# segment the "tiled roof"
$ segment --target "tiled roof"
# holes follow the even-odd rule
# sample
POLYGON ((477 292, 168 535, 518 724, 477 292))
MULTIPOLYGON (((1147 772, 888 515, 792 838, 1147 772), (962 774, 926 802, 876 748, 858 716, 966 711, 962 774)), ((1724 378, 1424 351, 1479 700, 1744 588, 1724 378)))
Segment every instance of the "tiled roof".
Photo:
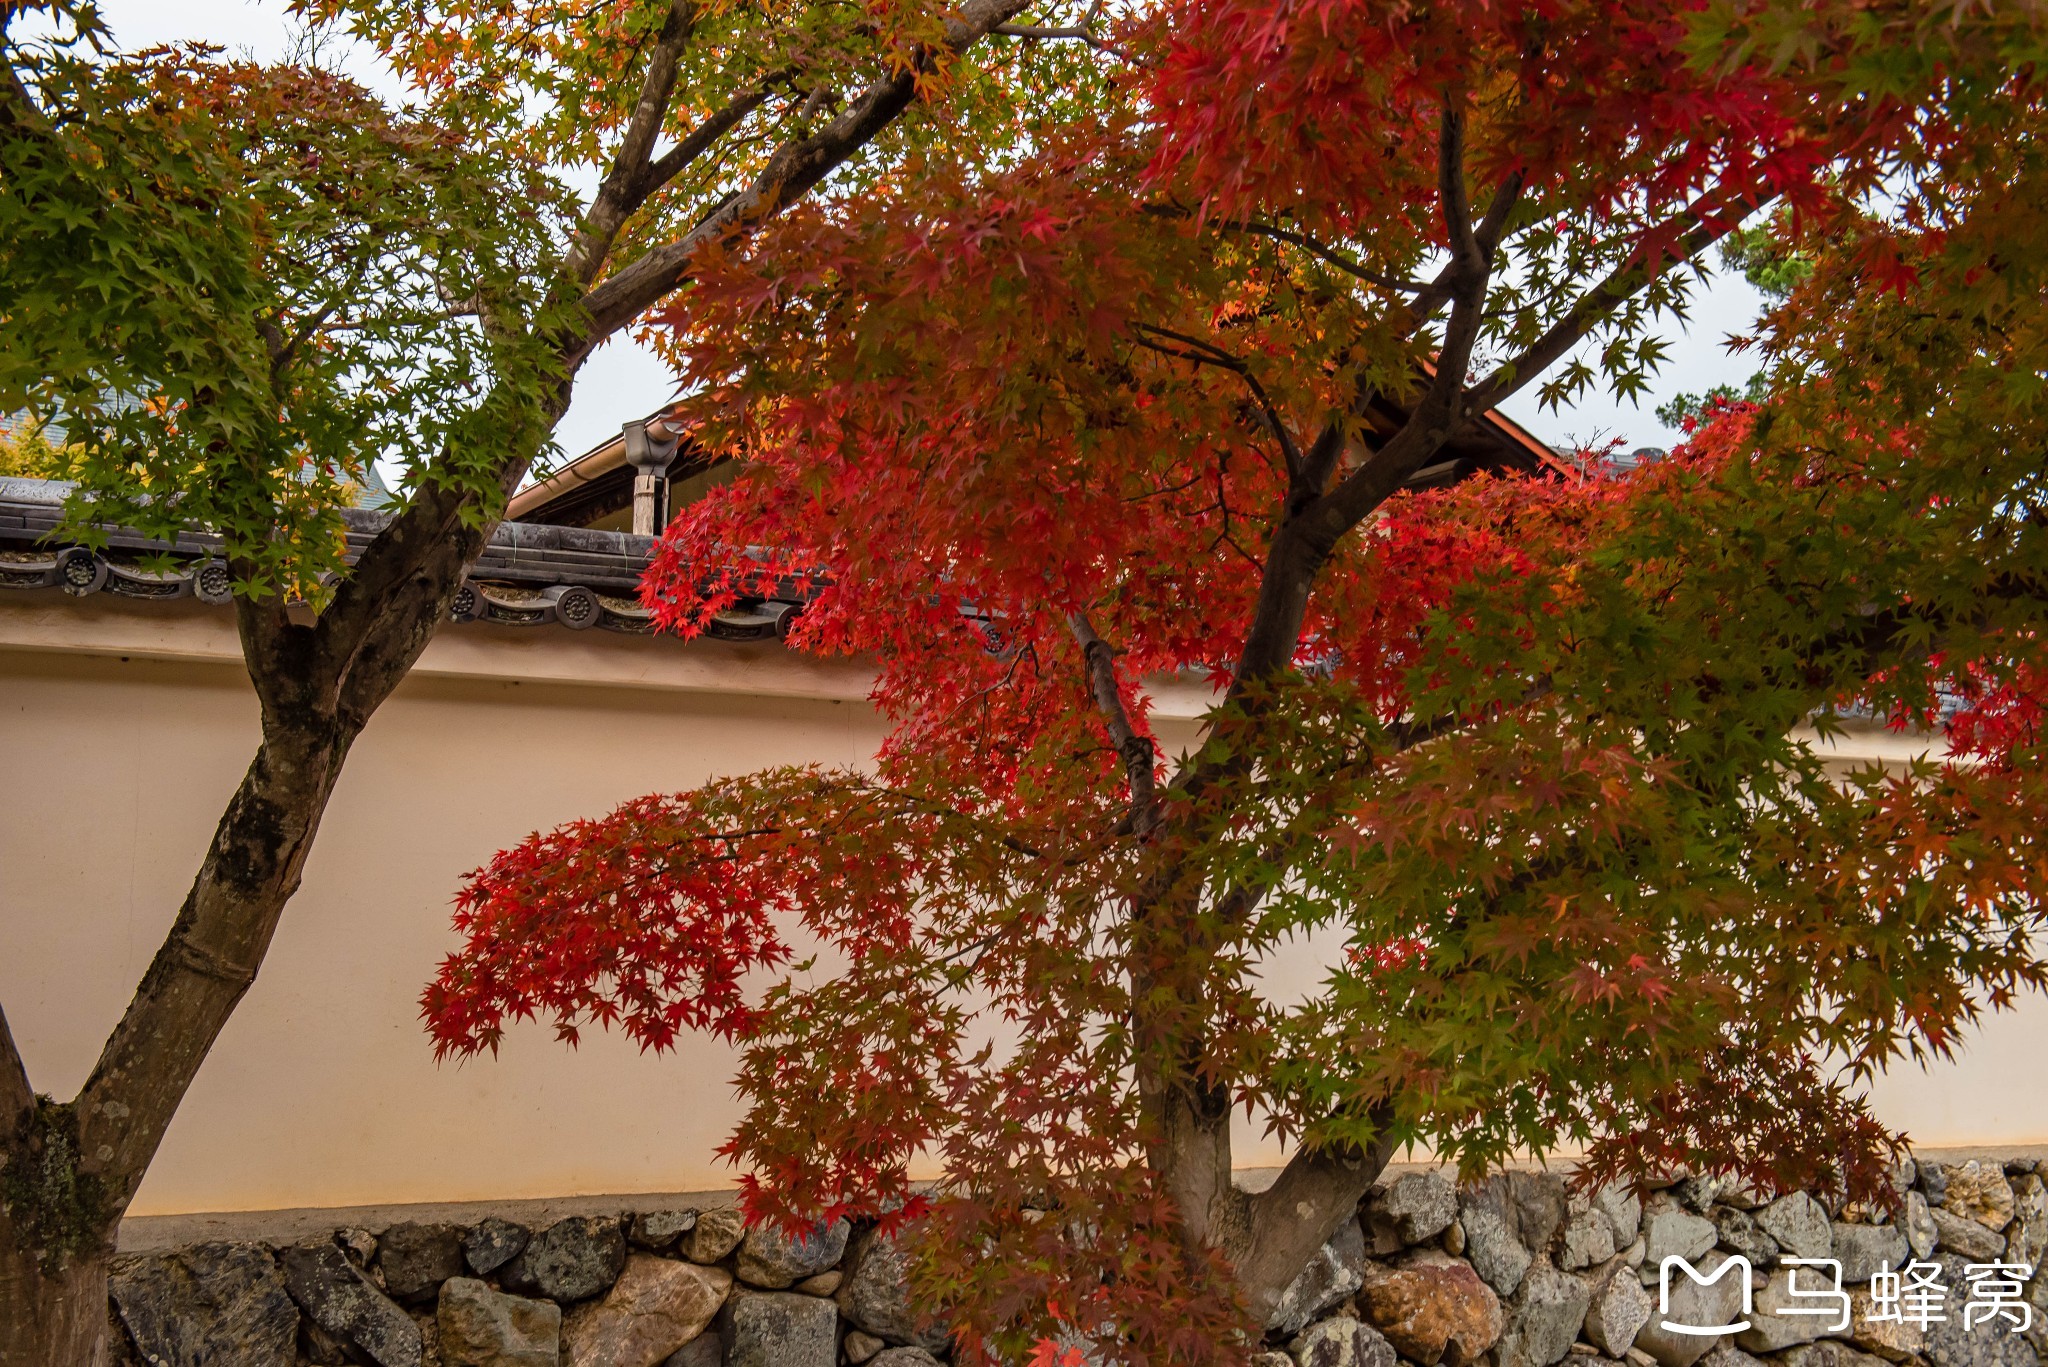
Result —
MULTIPOLYGON (((651 615, 638 599, 638 582, 649 562, 654 539, 622 532, 510 522, 499 525, 452 605, 452 619, 528 626, 557 625, 573 630, 596 628, 643 634, 652 631, 651 615)), ((188 534, 172 545, 122 528, 109 528, 105 550, 97 552, 54 536, 69 483, 0 477, 0 588, 32 590, 58 588, 76 597, 105 592, 124 598, 165 601, 188 597, 223 605, 230 601, 231 574, 219 556, 220 539, 204 533, 188 534), (174 562, 166 573, 143 568, 142 561, 169 554, 174 562)), ((715 618, 706 634, 726 639, 753 640, 782 637, 801 602, 794 589, 789 598, 746 603, 715 618)), ((352 561, 391 520, 387 511, 344 509, 349 557, 352 561)))

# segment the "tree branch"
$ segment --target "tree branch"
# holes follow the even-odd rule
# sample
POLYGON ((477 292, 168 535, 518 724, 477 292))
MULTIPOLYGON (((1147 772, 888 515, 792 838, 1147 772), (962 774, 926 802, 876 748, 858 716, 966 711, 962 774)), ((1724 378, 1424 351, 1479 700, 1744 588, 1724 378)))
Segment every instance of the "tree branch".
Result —
POLYGON ((990 30, 990 34, 1033 39, 1093 39, 1088 30, 1077 27, 1047 27, 1004 23, 993 26, 990 30))
POLYGON ((637 196, 642 202, 682 172, 726 133, 741 122, 767 99, 770 82, 764 81, 761 86, 735 99, 708 117, 666 153, 645 167, 641 184, 636 187, 637 196))
MULTIPOLYGON (((1493 718, 1489 716, 1474 718, 1456 713, 1446 713, 1434 717, 1405 719, 1389 724, 1387 732, 1391 745, 1386 754, 1399 754, 1461 732, 1493 718)), ((1510 707, 1522 707, 1548 697, 1554 690, 1554 683, 1548 674, 1534 678, 1520 696, 1506 705, 1510 707)))
MULTIPOLYGON (((0 127, 18 135, 46 141, 52 136, 49 121, 22 78, 8 53, 6 60, 0 64, 0 127)), ((15 5, 0 7, 0 53, 11 45, 7 28, 20 11, 15 5)))
MULTIPOLYGON (((1292 661, 1316 577, 1337 543, 1441 448, 1462 423, 1463 378, 1482 325, 1491 266, 1470 218, 1464 170, 1464 125, 1462 115, 1447 106, 1440 121, 1439 176, 1442 211, 1453 257, 1446 269, 1452 303, 1433 378, 1401 429, 1332 490, 1292 504, 1271 545, 1252 622, 1235 666, 1226 704, 1241 701, 1246 690, 1292 661)), ((1304 470, 1315 471, 1334 465, 1344 439, 1342 426, 1333 422, 1320 437, 1304 470)))
POLYGON ((1524 173, 1517 169, 1497 188, 1485 215, 1475 231, 1475 238, 1489 265, 1493 261, 1513 210, 1520 201, 1525 184, 1524 173))
POLYGON ((1123 761, 1130 795, 1129 813, 1125 823, 1131 832, 1144 837, 1157 825, 1155 753, 1151 740, 1137 732, 1130 721, 1117 685, 1113 652, 1081 612, 1067 614, 1068 627, 1082 648, 1083 664, 1096 705, 1105 718, 1105 728, 1123 761))
POLYGON ((1421 282, 1403 279, 1370 270, 1347 255, 1303 233, 1276 225, 1247 219, 1218 225, 1227 230, 1260 236, 1299 247, 1334 268, 1361 281, 1395 292, 1420 295, 1427 287, 1421 282))
MULTIPOLYGON (((1043 26, 1003 23, 994 26, 989 30, 991 34, 1039 41, 1068 40, 1079 41, 1100 52, 1134 64, 1142 64, 1136 56, 1095 35, 1091 28, 1086 26, 1043 26)), ((1091 8, 1090 19, 1100 8, 1099 4, 1091 8)))
MULTIPOLYGON (((1472 224, 1465 184, 1463 118, 1448 108, 1443 113, 1439 163, 1442 210, 1453 257, 1450 272, 1452 307, 1430 384, 1399 432, 1325 497, 1324 522, 1342 536, 1384 502, 1456 432, 1473 405, 1465 393, 1465 375, 1484 320, 1484 307, 1492 263, 1472 224)), ((1334 547, 1334 536, 1322 552, 1334 547)))
POLYGON ((1483 412, 1495 407, 1565 356, 1634 295, 1674 265, 1690 260, 1734 229, 1749 212, 1768 203, 1769 199, 1723 207, 1717 212, 1712 205, 1698 204, 1687 210, 1687 218, 1705 216, 1699 225, 1677 239, 1673 250, 1653 259, 1640 252, 1579 298, 1565 316, 1516 357, 1502 363, 1468 391, 1468 411, 1483 412))
POLYGON ((586 285, 596 278, 621 228, 649 191, 646 185, 650 154, 666 120, 673 95, 679 60, 695 25, 698 10, 693 0, 673 0, 650 52, 639 95, 615 155, 612 169, 599 189, 563 264, 571 277, 586 285))
MULTIPOLYGON (((875 81, 826 127, 779 150, 749 186, 730 197, 683 237, 654 248, 597 286, 582 301, 591 326, 573 362, 687 281, 698 253, 714 243, 766 221, 832 171, 915 100, 919 76, 937 55, 925 53, 921 62, 875 81)), ((946 51, 956 55, 1025 8, 1032 0, 969 0, 947 24, 946 51)))

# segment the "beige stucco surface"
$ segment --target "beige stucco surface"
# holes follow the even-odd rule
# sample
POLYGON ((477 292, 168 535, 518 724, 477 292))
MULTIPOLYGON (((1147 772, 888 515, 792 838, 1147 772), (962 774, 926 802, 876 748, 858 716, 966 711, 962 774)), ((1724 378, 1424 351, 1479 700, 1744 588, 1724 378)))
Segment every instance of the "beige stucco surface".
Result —
MULTIPOLYGON (((548 629, 466 627, 446 632, 358 743, 263 972, 201 1072, 134 1207, 141 1214, 702 1190, 727 1185, 733 1175, 711 1156, 736 1119, 729 1054, 702 1038, 665 1057, 644 1057, 622 1040, 594 1033, 572 1054, 539 1026, 515 1030, 500 1058, 437 1066, 417 1020, 417 993, 452 943, 447 902, 462 873, 529 831, 651 791, 784 761, 864 762, 881 736, 858 668, 807 663, 772 645, 677 644, 548 629)), ((256 719, 226 614, 194 605, 145 606, 40 593, 0 596, 0 997, 39 1088, 63 1096, 75 1091, 170 921, 221 809, 253 747, 256 719)), ((1980 1032, 1957 1065, 1884 1083, 1880 1107, 1924 1144, 2016 1144, 2048 1140, 2048 1088, 2039 1085, 2048 1007, 2033 1001, 1980 1032)), ((1316 978, 1316 947, 1297 945, 1271 966, 1275 991, 1298 992, 1316 978)), ((1239 1161, 1259 1167, 1283 1156, 1246 1133, 1239 1161)), ((1198 697, 1165 697, 1168 714, 1191 715, 1198 697)))

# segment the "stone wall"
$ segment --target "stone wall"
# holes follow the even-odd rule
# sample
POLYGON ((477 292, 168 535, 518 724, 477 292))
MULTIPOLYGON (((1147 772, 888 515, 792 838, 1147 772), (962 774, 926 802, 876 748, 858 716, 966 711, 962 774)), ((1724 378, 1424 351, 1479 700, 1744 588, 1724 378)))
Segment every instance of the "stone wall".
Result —
MULTIPOLYGON (((1920 1367, 2037 1367, 2048 1344, 2048 1275, 2014 1288, 2011 1312, 1965 1327, 1971 1264, 2038 1263, 2048 1240, 2048 1190, 2033 1158, 2009 1162, 1906 1163, 1896 1175, 1904 1210, 1831 1209, 1803 1192, 1765 1202, 1701 1179, 1677 1181, 1640 1197, 1613 1189, 1580 1197, 1555 1174, 1512 1172, 1461 1190, 1436 1171, 1412 1171, 1380 1185, 1282 1299, 1254 1367, 1920 1367), (1942 1321, 1923 1308, 1889 1321, 1870 1281, 1914 1261, 1948 1293, 1942 1321), (1787 1284, 1794 1258, 1837 1259, 1849 1308, 1843 1329, 1787 1284), (1675 1255, 1711 1281, 1675 1278, 1668 1306, 1660 1306, 1660 1267, 1675 1255), (1749 1323, 1737 1335, 1686 1335, 1663 1326, 1734 1324, 1749 1323), (1740 1256, 1751 1267, 1746 1310, 1738 1269, 1723 1265, 1740 1256)), ((496 1216, 470 1225, 406 1223, 283 1245, 216 1243, 120 1260, 112 1288, 117 1363, 163 1367, 295 1367, 351 1363, 405 1367, 934 1367, 948 1356, 946 1335, 912 1312, 894 1243, 842 1222, 800 1242, 744 1227, 730 1208, 569 1217, 535 1230, 496 1216)), ((1825 1287, 1825 1273, 1804 1270, 1796 1290, 1825 1287)))

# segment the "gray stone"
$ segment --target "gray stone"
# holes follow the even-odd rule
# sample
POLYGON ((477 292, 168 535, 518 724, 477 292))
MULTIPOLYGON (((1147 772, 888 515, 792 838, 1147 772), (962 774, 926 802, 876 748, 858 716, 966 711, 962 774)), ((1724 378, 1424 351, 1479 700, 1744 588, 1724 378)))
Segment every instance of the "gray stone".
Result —
POLYGON ((1517 1213, 1517 1235, 1532 1254, 1545 1252, 1567 1216, 1568 1202, 1564 1181, 1559 1175, 1546 1172, 1513 1172, 1506 1175, 1517 1213))
POLYGON ((1789 1348, 1777 1360, 1787 1367, 1886 1367, 1883 1360, 1862 1352, 1842 1342, 1831 1340, 1821 1340, 1789 1348))
POLYGON ((202 1367, 215 1363, 244 1367, 293 1367, 300 1315, 269 1252, 247 1245, 208 1243, 164 1256, 120 1262, 110 1278, 110 1294, 143 1362, 155 1367, 202 1367))
POLYGON ((2024 1300, 2034 1308, 2033 1323, 2025 1333, 2028 1339, 2040 1353, 2044 1362, 2048 1362, 2048 1268, 2040 1268, 2027 1284, 2024 1300))
POLYGON ((1264 1352, 1255 1352, 1248 1358, 1248 1367, 1294 1367, 1293 1359, 1286 1353, 1266 1351, 1264 1352))
POLYGON ((2038 1367, 2043 1360, 2023 1336, 2002 1325, 1988 1327, 1981 1324, 1967 1332, 1963 1330, 1959 1313, 1946 1322, 1927 1327, 1924 1357, 1938 1367, 2038 1367))
POLYGON ((1465 1256, 1479 1274, 1500 1295, 1512 1294, 1534 1257, 1519 1235, 1519 1215, 1504 1180, 1497 1177, 1461 1194, 1458 1222, 1465 1236, 1465 1256))
POLYGON ((1617 1251, 1614 1230, 1607 1216, 1598 1209, 1589 1208, 1572 1216, 1566 1221, 1560 1242, 1558 1265, 1568 1270, 1579 1270, 1603 1263, 1614 1257, 1617 1251))
POLYGON ((722 1270, 635 1252, 602 1301, 580 1306, 569 1316, 563 1335, 569 1367, 652 1367, 700 1336, 718 1313, 732 1285, 732 1274, 722 1270))
POLYGON ((787 1292, 741 1292, 729 1298, 724 1319, 727 1367, 836 1367, 838 1341, 836 1307, 829 1301, 787 1292))
POLYGON ((1802 1258, 1828 1258, 1832 1250, 1831 1224, 1827 1211, 1806 1192, 1793 1192, 1781 1197, 1754 1213, 1755 1220, 1786 1254, 1802 1258))
POLYGON ((1931 1209, 1924 1195, 1917 1190, 1906 1193, 1901 1226, 1914 1257, 1924 1260, 1932 1254, 1938 1243, 1938 1230, 1932 1219, 1931 1209))
POLYGON ((1295 1367, 1396 1367, 1397 1359, 1393 1347, 1376 1329, 1355 1319, 1336 1317, 1308 1325, 1289 1345, 1289 1354, 1295 1367))
POLYGON ((625 1266, 626 1248, 620 1220, 614 1218, 578 1216, 558 1221, 536 1236, 504 1267, 501 1281, 509 1289, 522 1294, 539 1294, 563 1304, 592 1298, 608 1290, 625 1266))
POLYGON ((1497 1367, 1550 1367, 1564 1358, 1584 1324, 1591 1294, 1583 1281, 1555 1268, 1546 1257, 1533 1259, 1508 1307, 1506 1328, 1496 1347, 1497 1367))
POLYGON ((1459 1218, 1466 1236, 1466 1254, 1480 1274, 1501 1295, 1512 1295, 1535 1254, 1545 1251, 1567 1215, 1567 1199, 1561 1178, 1551 1173, 1514 1172, 1501 1174, 1461 1194, 1459 1218))
POLYGON ((1717 1345, 1699 1360, 1697 1367, 1767 1367, 1766 1363, 1724 1340, 1719 1340, 1717 1345))
POLYGON ((663 1362, 662 1367, 725 1367, 724 1341, 715 1325, 672 1354, 663 1362))
POLYGON ((942 1367, 940 1361, 926 1350, 913 1346, 904 1346, 885 1350, 871 1359, 876 1367, 942 1367))
POLYGON ((846 1335, 842 1347, 849 1361, 857 1366, 864 1363, 881 1352, 887 1345, 882 1339, 859 1330, 853 1330, 846 1335))
POLYGON ((1705 1329, 1739 1322, 1748 1289, 1739 1263, 1731 1267, 1728 1256, 1714 1250, 1698 1261, 1697 1268, 1704 1281, 1695 1281, 1681 1269, 1674 1268, 1669 1279, 1668 1300, 1657 1292, 1662 1308, 1655 1303, 1648 1321, 1637 1335, 1633 1350, 1648 1354, 1662 1367, 1690 1367, 1727 1336, 1677 1333, 1666 1327, 1668 1323, 1705 1329))
POLYGON ((1646 1246, 1646 1265, 1659 1268, 1666 1257, 1676 1256, 1695 1262, 1715 1246, 1720 1236, 1714 1222, 1674 1205, 1660 1205, 1646 1211, 1643 1221, 1643 1229, 1646 1246))
POLYGON ((843 1257, 850 1232, 849 1222, 842 1219, 810 1229, 795 1239, 770 1224, 749 1229, 740 1245, 736 1273, 740 1280, 756 1287, 779 1290, 834 1266, 843 1257))
POLYGON ((1778 1246, 1747 1211, 1722 1208, 1714 1216, 1718 1246, 1745 1257, 1757 1268, 1766 1268, 1775 1263, 1779 1252, 1778 1246))
MULTIPOLYGON (((1979 1320, 1974 1326, 1964 1329, 1964 1305, 1969 1299, 1968 1258, 1944 1254, 1934 1259, 1942 1268, 1941 1282, 1949 1291, 1946 1320, 1927 1325, 1925 1332, 1925 1356, 1938 1367, 2039 1367, 2040 1357, 2008 1320, 1979 1320)), ((1955 1172, 1952 1167, 1949 1172, 1952 1194, 1955 1172)))
POLYGON ((1702 1215, 1709 1214, 1715 1202, 1728 1183, 1725 1179, 1709 1176, 1689 1176, 1680 1180, 1670 1189, 1672 1194, 1685 1208, 1702 1215))
POLYGON ((744 1213, 734 1206, 699 1213, 696 1223, 684 1243, 685 1256, 691 1261, 703 1264, 716 1263, 731 1254, 745 1236, 746 1224, 744 1213))
POLYGON ((407 1313, 376 1287, 335 1242, 325 1240, 286 1248, 278 1254, 287 1290, 309 1320, 381 1367, 423 1367, 423 1341, 419 1329, 407 1313))
POLYGON ((505 1295, 474 1278, 456 1277, 442 1284, 436 1315, 437 1335, 443 1367, 558 1367, 562 1316, 560 1307, 553 1302, 505 1295))
POLYGON ((792 1288, 804 1294, 825 1297, 833 1297, 844 1280, 844 1272, 834 1269, 804 1279, 792 1288))
POLYGON ((387 1228, 378 1243, 376 1262, 388 1294, 402 1301, 433 1299, 441 1283, 463 1273, 462 1230, 457 1225, 404 1223, 387 1228))
POLYGON ((1584 1326, 1584 1338, 1613 1358, 1625 1357, 1639 1332, 1648 1321, 1653 1305, 1650 1295, 1622 1263, 1605 1268, 1604 1273, 1588 1280, 1590 1295, 1584 1326))
POLYGON ((1905 1232, 1896 1226, 1835 1223, 1832 1228, 1833 1256, 1841 1262, 1841 1277, 1845 1286, 1862 1286, 1879 1272, 1895 1268, 1906 1260, 1910 1248, 1905 1232))
POLYGON ((1356 1220, 1347 1220, 1286 1288, 1271 1313, 1266 1326, 1269 1331, 1290 1336, 1362 1287, 1365 1247, 1361 1226, 1356 1220))
POLYGON ((1944 1203, 1946 1190, 1946 1174, 1943 1165, 1931 1161, 1916 1163, 1917 1184, 1930 1206, 1939 1206, 1944 1203))
MULTIPOLYGON (((1903 1319, 1878 1319, 1876 1301, 1866 1288, 1856 1288, 1850 1292, 1852 1305, 1851 1326, 1846 1336, 1855 1346, 1894 1362, 1906 1362, 1919 1355, 1926 1345, 1923 1326, 1903 1319)), ((1895 1311, 1898 1307, 1894 1305, 1888 1309, 1895 1311)))
POLYGON ((1827 1269, 1800 1266, 1783 1268, 1771 1275, 1755 1295, 1749 1319, 1752 1327, 1735 1336, 1735 1343, 1752 1352, 1770 1353, 1827 1336, 1841 1320, 1840 1301, 1817 1297, 1814 1293, 1830 1291, 1833 1284, 1827 1269), (1837 1313, 1822 1315, 1804 1312, 1829 1308, 1837 1313), (1794 1282, 1803 1295, 1793 1296, 1794 1282))
POLYGON ((356 1227, 345 1227, 335 1233, 334 1241, 359 1268, 369 1271, 373 1268, 378 1242, 376 1236, 369 1230, 356 1227))
POLYGON ((699 1213, 694 1209, 642 1212, 633 1216, 628 1229, 628 1240, 634 1246, 651 1251, 665 1251, 673 1248, 680 1238, 695 1228, 699 1213))
POLYGON ((2029 1172, 2012 1178, 2011 1185, 2014 1195, 2014 1221, 2008 1228, 2006 1261, 2023 1263, 2039 1269, 2044 1253, 2048 1253, 2048 1187, 2037 1174, 2029 1172))
POLYGON ((2014 1216, 2014 1193, 2001 1165, 1981 1163, 1973 1160, 1960 1165, 1944 1165, 1946 1195, 1942 1206, 1952 1214, 1974 1220, 1988 1228, 2002 1231, 2014 1216))
POLYGON ((1954 1214, 1947 1206, 1932 1208, 1930 1214, 1942 1249, 1965 1255, 1972 1260, 1985 1261, 2002 1257, 2006 1240, 1999 1234, 1973 1219, 1954 1214))
MULTIPOLYGON (((1766 1199, 1755 1190, 1750 1188, 1738 1178, 1732 1178, 1716 1198, 1719 1205, 1746 1211, 1751 1211, 1767 1203, 1766 1199)), ((1728 1348, 1729 1353, 1744 1357, 1748 1357, 1738 1349, 1728 1348)))
POLYGON ((489 1275, 502 1267, 525 1248, 531 1237, 530 1231, 523 1226, 497 1217, 488 1217, 466 1233, 462 1241, 463 1256, 470 1269, 479 1276, 489 1275))
POLYGON ((1632 1242, 1640 1233, 1642 1204, 1632 1187, 1622 1184, 1610 1184, 1593 1193, 1590 1199, 1591 1206, 1605 1214, 1615 1233, 1617 1247, 1623 1247, 1632 1242))
POLYGON ((917 1345, 935 1353, 945 1349, 951 1336, 943 1321, 912 1307, 907 1281, 909 1261, 897 1237, 872 1230, 855 1241, 845 1270, 848 1274, 835 1299, 841 1313, 857 1328, 890 1342, 917 1345))
POLYGON ((1437 1170, 1408 1173, 1385 1187, 1377 1187, 1368 1195, 1362 1214, 1368 1242, 1373 1252, 1384 1256, 1435 1238, 1447 1231, 1458 1214, 1457 1192, 1451 1181, 1437 1170))

